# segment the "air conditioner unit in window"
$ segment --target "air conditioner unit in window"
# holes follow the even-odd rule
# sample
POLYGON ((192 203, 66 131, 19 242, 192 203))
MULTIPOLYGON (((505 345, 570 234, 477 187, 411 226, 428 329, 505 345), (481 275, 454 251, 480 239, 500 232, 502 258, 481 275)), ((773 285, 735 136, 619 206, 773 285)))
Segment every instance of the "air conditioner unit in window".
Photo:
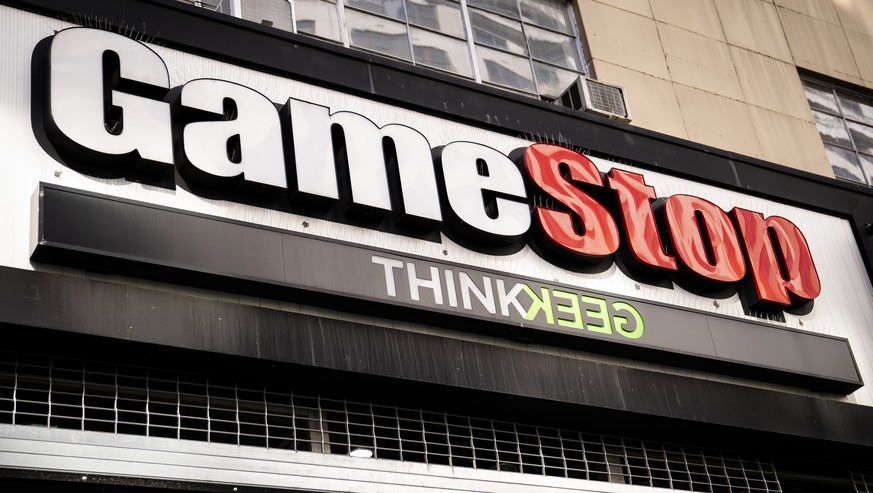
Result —
POLYGON ((631 119, 625 100, 623 87, 608 84, 583 76, 579 76, 558 98, 556 102, 566 107, 597 114, 616 120, 628 123, 631 119))

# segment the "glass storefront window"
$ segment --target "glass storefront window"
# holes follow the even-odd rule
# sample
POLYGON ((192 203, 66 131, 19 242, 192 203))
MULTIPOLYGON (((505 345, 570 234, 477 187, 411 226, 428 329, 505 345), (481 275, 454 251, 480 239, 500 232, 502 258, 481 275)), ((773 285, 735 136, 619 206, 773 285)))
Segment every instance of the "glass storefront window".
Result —
POLYGON ((389 55, 406 60, 411 60, 411 52, 406 24, 390 20, 384 17, 371 15, 348 8, 346 12, 346 17, 351 45, 389 55))
POLYGON ((422 29, 411 27, 410 32, 414 61, 419 64, 459 74, 466 77, 472 77, 473 73, 467 49, 467 44, 463 41, 422 29))
POLYGON ((570 4, 564 0, 401 0, 179 0, 186 3, 237 16, 254 22, 403 60, 413 64, 450 73, 486 84, 546 99, 555 99, 577 77, 586 73, 570 4))
POLYGON ((478 51, 480 69, 483 81, 527 91, 534 91, 534 84, 529 59, 489 48, 480 47, 478 51))
POLYGON ((296 14, 296 26, 297 32, 330 40, 340 42, 342 38, 340 33, 338 12, 336 3, 322 0, 295 0, 296 14))

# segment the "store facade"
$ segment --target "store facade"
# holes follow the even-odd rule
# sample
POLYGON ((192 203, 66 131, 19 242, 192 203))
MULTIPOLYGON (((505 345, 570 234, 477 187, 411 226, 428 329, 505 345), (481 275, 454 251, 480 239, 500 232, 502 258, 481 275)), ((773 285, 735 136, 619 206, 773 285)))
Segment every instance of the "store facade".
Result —
POLYGON ((8 2, 3 6, 3 142, 10 155, 3 196, 2 321, 10 341, 4 349, 0 465, 8 485, 47 484, 72 491, 138 491, 144 489, 342 491, 641 491, 651 487, 691 491, 866 491, 873 434, 873 358, 871 269, 873 201, 868 187, 824 178, 383 58, 170 1, 8 2))

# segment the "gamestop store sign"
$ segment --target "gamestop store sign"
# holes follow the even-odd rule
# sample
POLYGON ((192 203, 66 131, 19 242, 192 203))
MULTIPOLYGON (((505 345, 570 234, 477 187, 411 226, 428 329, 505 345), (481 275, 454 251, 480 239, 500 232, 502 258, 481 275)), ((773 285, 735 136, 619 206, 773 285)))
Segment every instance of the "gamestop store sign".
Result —
POLYGON ((329 306, 402 307, 405 318, 431 312, 435 324, 456 327, 464 318, 483 321, 489 332, 649 359, 846 392, 862 386, 847 336, 808 329, 839 308, 821 261, 828 256, 817 237, 821 224, 806 211, 636 169, 551 144, 527 142, 367 102, 352 108, 326 90, 211 65, 180 75, 179 55, 165 49, 162 54, 133 39, 100 30, 72 28, 45 39, 33 50, 33 127, 41 148, 84 179, 109 181, 113 187, 40 185, 34 199, 32 260, 107 269, 177 282, 306 299, 329 306))

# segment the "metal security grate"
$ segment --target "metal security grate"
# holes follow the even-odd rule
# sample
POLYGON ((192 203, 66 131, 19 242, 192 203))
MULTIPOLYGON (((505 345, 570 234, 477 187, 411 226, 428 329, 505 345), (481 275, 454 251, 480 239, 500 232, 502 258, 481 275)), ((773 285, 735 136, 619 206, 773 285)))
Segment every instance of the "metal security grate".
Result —
POLYGON ((864 472, 858 471, 851 471, 851 477, 855 493, 873 493, 873 472, 868 471, 864 472))
MULTIPOLYGON (((273 448, 329 454, 348 454, 357 449, 367 449, 375 458, 479 469, 485 469, 702 492, 782 492, 772 463, 728 453, 683 446, 455 414, 429 409, 407 408, 375 402, 357 402, 341 397, 295 393, 292 389, 254 381, 22 353, 0 352, 0 423, 43 426, 273 448)), ((857 483, 857 491, 867 491, 863 476, 857 483)))
POLYGON ((588 78, 585 82, 587 87, 591 104, 594 109, 621 116, 626 118, 628 113, 625 105, 622 88, 602 83, 588 78))

